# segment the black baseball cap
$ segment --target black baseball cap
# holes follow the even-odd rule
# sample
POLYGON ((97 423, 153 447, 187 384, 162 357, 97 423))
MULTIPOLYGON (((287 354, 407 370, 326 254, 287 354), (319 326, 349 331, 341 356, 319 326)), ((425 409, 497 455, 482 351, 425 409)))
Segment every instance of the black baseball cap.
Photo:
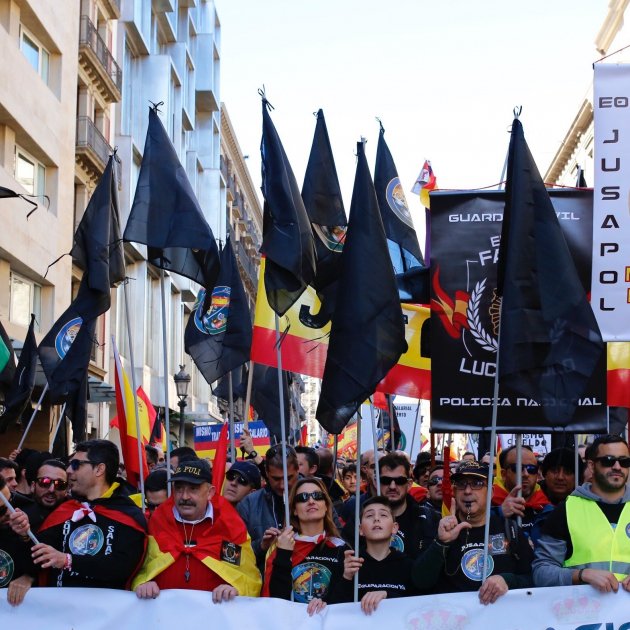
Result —
POLYGON ((259 468, 253 463, 249 461, 236 461, 227 472, 236 472, 242 475, 245 480, 253 487, 257 489, 261 487, 261 474, 259 468))
POLYGON ((451 481, 456 481, 464 477, 474 477, 483 479, 487 481, 489 474, 489 469, 487 464, 482 464, 475 461, 466 461, 459 465, 455 472, 451 476, 451 481))
POLYGON ((170 482, 181 481, 185 481, 194 484, 200 484, 204 482, 212 483, 212 474, 210 466, 206 460, 199 459, 195 460, 184 461, 180 463, 172 476, 171 477, 170 482))

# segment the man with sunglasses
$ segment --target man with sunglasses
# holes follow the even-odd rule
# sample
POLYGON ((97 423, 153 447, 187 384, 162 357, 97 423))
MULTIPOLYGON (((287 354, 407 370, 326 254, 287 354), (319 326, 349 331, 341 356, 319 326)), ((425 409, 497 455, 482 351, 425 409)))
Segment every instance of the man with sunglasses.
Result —
POLYGON ((261 488, 261 474, 257 466, 252 461, 237 461, 230 467, 225 476, 225 482, 223 486, 223 497, 235 507, 244 497, 261 488))
POLYGON ((37 536, 41 543, 32 547, 32 559, 42 573, 43 581, 48 585, 94 587, 123 589, 127 588, 144 555, 146 539, 146 521, 141 511, 116 481, 119 461, 119 452, 115 444, 107 440, 91 440, 78 444, 66 470, 73 499, 61 503, 46 519, 39 529, 37 536))
POLYGON ((462 462, 451 478, 454 496, 451 505, 451 514, 440 520, 435 539, 417 559, 413 569, 413 581, 421 591, 434 593, 478 591, 480 602, 485 605, 494 602, 511 588, 525 588, 531 586, 531 562, 533 555, 530 545, 524 536, 517 536, 515 531, 506 532, 505 521, 495 514, 491 514, 487 578, 483 583, 484 565, 484 543, 486 516, 485 512, 488 489, 488 466, 475 462, 462 462))
POLYGON ((517 485, 517 446, 512 446, 499 453, 499 463, 502 479, 496 481, 493 486, 492 505, 497 507, 498 514, 508 519, 514 519, 521 518, 521 526, 526 536, 535 542, 540 534, 540 529, 544 521, 553 508, 548 498, 538 484, 538 478, 539 466, 537 458, 528 446, 523 446, 521 453, 521 485, 517 485), (523 496, 517 496, 520 489, 523 496))
POLYGON ((534 582, 538 586, 549 586, 579 584, 590 584, 601 592, 617 592, 620 586, 630 593, 630 491, 627 487, 630 465, 630 455, 626 441, 618 435, 605 435, 597 438, 586 452, 587 467, 592 473, 592 481, 579 486, 564 502, 559 504, 544 524, 542 534, 536 547, 536 555, 533 565, 534 582))
POLYGON ((424 504, 436 510, 441 516, 442 512, 443 490, 442 482, 443 482, 444 469, 443 464, 432 468, 429 474, 429 478, 427 484, 428 494, 424 504))

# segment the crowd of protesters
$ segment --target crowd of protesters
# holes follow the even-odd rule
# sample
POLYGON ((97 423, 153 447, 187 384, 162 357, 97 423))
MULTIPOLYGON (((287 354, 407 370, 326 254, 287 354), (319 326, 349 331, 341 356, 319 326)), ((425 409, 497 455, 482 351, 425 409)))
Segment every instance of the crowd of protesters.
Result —
POLYGON ((170 451, 170 475, 162 451, 146 446, 149 474, 144 483, 145 501, 125 479, 116 445, 108 440, 91 440, 77 444, 74 454, 62 461, 48 453, 25 449, 0 459, 0 492, 12 507, 0 501, 0 583, 11 605, 28 605, 28 590, 34 587, 95 587, 134 590, 139 598, 157 598, 163 589, 182 588, 211 591, 214 603, 225 602, 239 595, 276 597, 306 603, 309 614, 316 614, 328 603, 353 602, 355 578, 361 609, 370 615, 384 598, 477 590, 481 604, 491 604, 510 589, 587 583, 602 592, 630 589, 630 495, 627 487, 630 459, 627 442, 615 435, 598 436, 577 461, 572 449, 553 449, 541 461, 528 447, 504 449, 494 465, 494 483, 489 487, 489 458, 465 453, 459 462, 446 465, 421 452, 413 465, 404 452, 365 451, 358 461, 335 462, 330 449, 286 446, 286 462, 280 444, 259 455, 246 429, 239 443, 245 458, 230 465, 221 488, 214 486, 211 465, 186 446, 170 451), (484 552, 488 492, 491 499, 488 550, 484 552), (357 483, 360 487, 359 522, 355 523, 357 483), (354 550, 356 528, 359 534, 359 548, 354 550), (290 501, 286 510, 285 489, 290 501))

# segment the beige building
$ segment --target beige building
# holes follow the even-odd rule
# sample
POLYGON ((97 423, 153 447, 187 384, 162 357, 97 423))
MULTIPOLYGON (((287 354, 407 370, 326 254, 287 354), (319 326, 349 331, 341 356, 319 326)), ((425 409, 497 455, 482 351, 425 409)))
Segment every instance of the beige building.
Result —
MULTIPOLYGON (((27 220, 28 207, 22 199, 0 200, 4 226, 0 233, 0 319, 11 337, 20 341, 25 338, 31 312, 36 314, 38 342, 67 307, 71 298, 71 260, 66 256, 46 273, 47 266, 54 258, 71 249, 74 220, 75 141, 80 7, 78 2, 51 2, 47 0, 0 0, 0 48, 2 55, 0 98, 0 185, 25 194, 38 195, 39 209, 27 220), (50 199, 50 204, 44 204, 42 194, 50 199)), ((47 448, 51 410, 46 403, 41 413, 43 420, 37 423, 29 442, 31 446, 47 448)), ((3 440, 3 451, 8 451, 16 445, 20 436, 20 428, 12 427, 3 440)), ((43 374, 34 393, 38 396, 44 383, 43 374)))
MULTIPOLYGON (((592 186, 594 175, 594 156, 593 93, 591 85, 577 109, 563 140, 545 174, 544 182, 572 186, 576 184, 579 167, 583 170, 587 185, 592 186)), ((630 0, 610 0, 607 13, 603 18, 603 22, 594 40, 594 54, 603 57, 627 46, 630 28, 624 21, 630 0)), ((630 49, 615 54, 608 61, 616 63, 630 63, 630 49)))

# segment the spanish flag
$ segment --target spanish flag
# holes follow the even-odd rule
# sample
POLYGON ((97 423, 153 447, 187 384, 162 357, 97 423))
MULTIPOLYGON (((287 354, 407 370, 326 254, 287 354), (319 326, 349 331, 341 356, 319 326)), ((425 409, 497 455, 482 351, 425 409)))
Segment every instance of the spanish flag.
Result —
MULTIPOLYGON (((321 328, 312 328, 303 323, 303 312, 317 313, 321 306, 315 290, 309 285, 302 295, 280 320, 280 331, 283 335, 282 344, 282 357, 283 369, 322 379, 327 354, 330 329, 330 322, 321 328)), ((425 399, 430 399, 430 358, 421 356, 420 346, 422 327, 430 317, 430 308, 405 303, 401 305, 405 322, 405 335, 409 350, 402 355, 399 361, 379 384, 377 391, 425 399)), ((269 305, 264 287, 265 258, 262 259, 260 268, 251 356, 252 362, 276 367, 275 313, 269 305)))
POLYGON ((630 407, 630 342, 609 342, 607 345, 607 402, 608 406, 630 407))
POLYGON ((115 366, 115 386, 118 423, 123 459, 126 469, 128 481, 134 485, 139 486, 141 465, 144 479, 148 474, 144 445, 148 443, 151 435, 151 429, 147 405, 139 395, 138 400, 140 432, 140 450, 141 462, 138 461, 138 436, 133 392, 126 374, 123 369, 120 357, 114 339, 112 338, 115 366))

